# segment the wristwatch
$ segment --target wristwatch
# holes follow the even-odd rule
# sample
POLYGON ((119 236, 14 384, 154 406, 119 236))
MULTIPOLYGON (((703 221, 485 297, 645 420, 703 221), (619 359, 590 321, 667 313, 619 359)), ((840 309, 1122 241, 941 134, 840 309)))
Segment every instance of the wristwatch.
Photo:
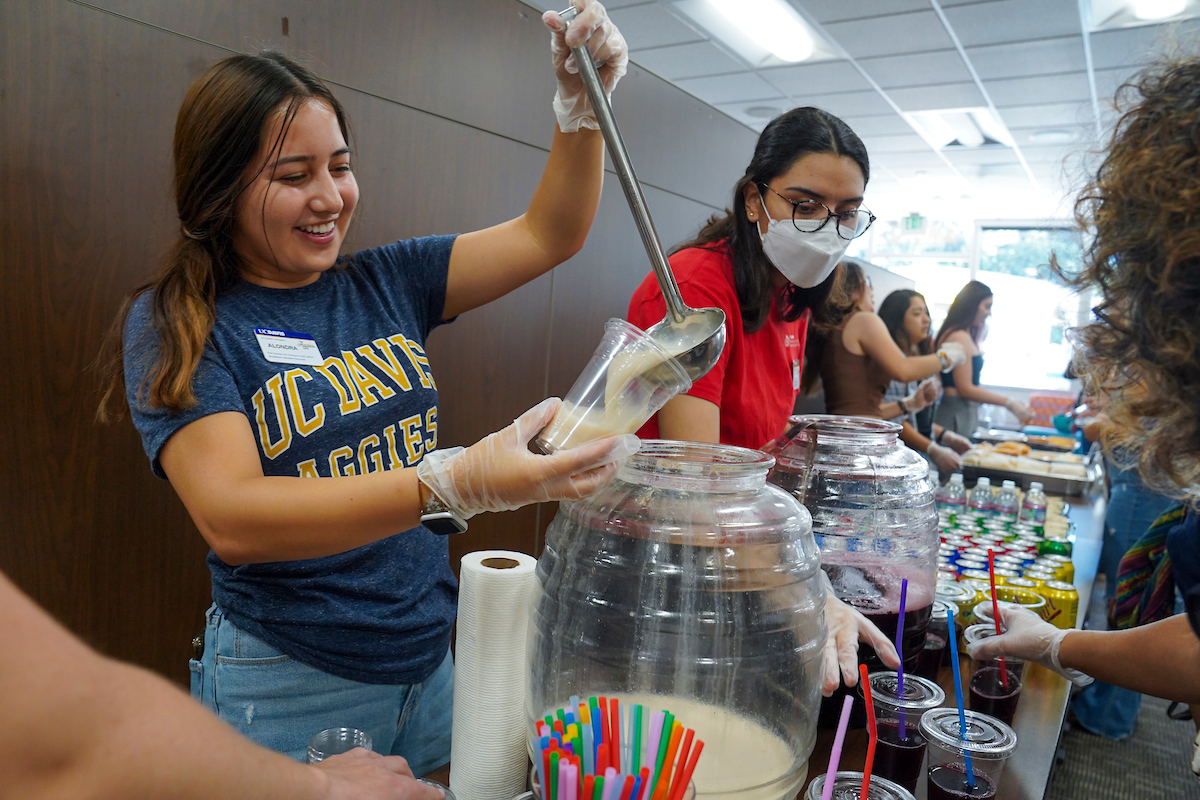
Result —
POLYGON ((898 399, 896 402, 901 412, 906 415, 910 412, 905 405, 903 399, 898 399))
POLYGON ((469 529, 466 520, 447 506, 433 490, 426 484, 418 479, 419 485, 425 488, 428 493, 428 497, 423 504, 421 510, 421 524, 436 535, 449 535, 462 533, 469 529))

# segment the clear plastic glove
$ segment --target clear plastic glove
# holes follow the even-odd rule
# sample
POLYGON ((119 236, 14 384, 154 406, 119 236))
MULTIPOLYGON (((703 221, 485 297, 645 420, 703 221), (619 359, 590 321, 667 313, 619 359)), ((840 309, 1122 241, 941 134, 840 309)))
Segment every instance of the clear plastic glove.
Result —
POLYGON ((827 628, 827 637, 823 655, 821 685, 823 696, 830 696, 839 686, 839 679, 848 687, 856 686, 858 679, 858 650, 860 639, 873 647, 880 658, 888 667, 896 668, 900 661, 894 646, 888 637, 860 612, 837 598, 826 574, 822 570, 822 579, 826 592, 825 612, 827 628))
POLYGON ((550 398, 519 417, 513 424, 487 437, 469 448, 456 447, 429 452, 418 466, 418 478, 448 506, 465 519, 484 511, 512 510, 536 502, 580 499, 594 493, 612 479, 623 462, 638 449, 640 442, 636 436, 626 435, 607 438, 545 456, 529 452, 528 444, 553 418, 562 403, 558 398, 550 398))
POLYGON ((572 5, 580 12, 568 29, 556 11, 546 11, 541 19, 552 32, 551 51, 558 86, 553 105, 559 128, 565 133, 577 132, 581 126, 595 130, 599 128, 570 49, 587 41, 588 49, 598 66, 598 74, 609 98, 619 79, 626 73, 628 64, 628 47, 622 35, 608 17, 604 7, 595 0, 572 0, 572 5))
POLYGON ((406 760, 399 756, 384 756, 362 748, 357 748, 346 753, 330 757, 312 766, 323 774, 327 781, 325 800, 443 800, 445 793, 440 789, 417 782, 406 760))
POLYGON ((1005 403, 1005 408, 1016 416, 1019 423, 1022 427, 1026 425, 1033 419, 1034 415, 1030 408, 1024 404, 1014 399, 1008 399, 1005 403))
POLYGON ((940 472, 953 472, 961 469, 961 458, 959 454, 952 449, 941 445, 931 440, 927 449, 926 454, 938 468, 940 472))
POLYGON ((972 448, 972 442, 967 438, 953 431, 945 430, 940 438, 939 443, 950 448, 960 455, 965 453, 972 448))
POLYGON ((919 384, 916 390, 902 399, 904 407, 914 413, 923 410, 937 400, 937 384, 931 379, 927 379, 919 384))
POLYGON ((978 660, 985 660, 1008 656, 1038 663, 1066 678, 1078 686, 1084 686, 1093 682, 1093 678, 1077 670, 1062 667, 1057 656, 1063 640, 1070 631, 1058 628, 1027 609, 1016 607, 1001 606, 999 610, 1004 633, 1000 636, 990 637, 968 645, 969 656, 978 660))
POLYGON ((960 365, 966 363, 967 358, 965 350, 962 345, 956 342, 946 341, 937 352, 937 355, 942 358, 944 363, 949 364, 941 370, 943 372, 948 372, 960 365))

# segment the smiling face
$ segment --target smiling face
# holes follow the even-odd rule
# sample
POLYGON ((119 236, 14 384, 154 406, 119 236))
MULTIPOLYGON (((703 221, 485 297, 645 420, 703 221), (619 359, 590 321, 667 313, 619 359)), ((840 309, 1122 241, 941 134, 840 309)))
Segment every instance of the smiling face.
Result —
POLYGON ((242 277, 253 283, 274 288, 292 288, 310 284, 335 263, 360 193, 350 165, 350 152, 333 110, 321 100, 302 101, 278 150, 271 152, 283 123, 283 107, 269 119, 264 129, 260 153, 251 164, 245 177, 248 184, 238 201, 234 247, 241 260, 242 277))
POLYGON ((910 298, 909 306, 905 313, 903 320, 903 328, 909 342, 915 345, 929 336, 930 322, 930 316, 925 302, 921 297, 915 296, 910 298))

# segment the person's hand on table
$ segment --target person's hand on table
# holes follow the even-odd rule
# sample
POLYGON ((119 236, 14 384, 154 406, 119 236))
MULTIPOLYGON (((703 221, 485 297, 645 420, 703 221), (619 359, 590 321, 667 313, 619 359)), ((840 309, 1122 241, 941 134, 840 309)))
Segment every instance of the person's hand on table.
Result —
POLYGON ((325 796, 327 800, 443 800, 445 794, 441 789, 417 782, 406 760, 399 756, 384 756, 363 748, 357 748, 346 753, 331 757, 313 766, 322 772, 328 783, 328 788, 325 796))
POLYGON ((900 660, 893 644, 886 635, 861 613, 835 596, 827 575, 822 570, 822 578, 826 590, 825 613, 828 632, 823 655, 821 686, 823 696, 830 696, 843 681, 848 688, 858 684, 858 656, 859 642, 863 641, 874 648, 880 659, 888 666, 894 668, 899 666, 900 660))
POLYGON ((553 105, 560 130, 565 133, 577 132, 580 127, 599 129, 570 48, 586 42, 594 62, 598 65, 598 73, 605 92, 610 97, 618 81, 627 72, 628 58, 628 47, 622 35, 609 18, 603 6, 595 0, 572 0, 572 4, 579 12, 568 28, 562 21, 557 11, 546 11, 541 19, 552 32, 551 45, 552 58, 558 85, 553 105))
POLYGON ((961 469, 961 457, 955 451, 948 447, 943 446, 931 440, 927 448, 926 453, 936 466, 940 472, 953 472, 961 469))
POLYGON ((939 443, 953 450, 960 455, 965 453, 972 448, 972 443, 968 438, 950 430, 944 430, 939 443))
POLYGON ((986 660, 1007 656, 1040 664, 1066 678, 1076 685, 1084 686, 1093 682, 1093 678, 1077 670, 1063 667, 1059 661, 1059 650, 1062 642, 1072 630, 1061 629, 1043 620, 1036 614, 1024 608, 1001 606, 999 610, 1004 634, 983 639, 968 645, 968 655, 977 660, 986 660))

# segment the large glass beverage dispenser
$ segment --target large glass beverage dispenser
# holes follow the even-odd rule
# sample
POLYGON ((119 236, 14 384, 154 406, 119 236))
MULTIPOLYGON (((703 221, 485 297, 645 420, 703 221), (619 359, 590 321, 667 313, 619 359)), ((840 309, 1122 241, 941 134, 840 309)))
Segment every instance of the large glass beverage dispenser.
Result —
MULTIPOLYGON (((777 464, 768 479, 800 499, 812 514, 814 535, 821 552, 822 564, 836 596, 868 616, 890 638, 895 638, 899 616, 902 581, 908 579, 902 648, 906 671, 913 671, 923 649, 935 592, 938 534, 933 482, 929 480, 927 461, 900 441, 901 425, 877 419, 820 415, 792 416, 792 427, 776 449, 777 464)), ((868 645, 860 647, 860 659, 872 671, 887 669, 868 645)))
POLYGON ((790 495, 765 482, 774 459, 764 453, 730 446, 646 440, 610 485, 589 500, 562 504, 547 533, 546 546, 537 566, 538 581, 529 636, 530 681, 527 710, 531 724, 577 697, 604 695, 659 711, 665 708, 706 743, 694 777, 698 800, 780 800, 794 797, 804 783, 814 740, 825 629, 819 559, 808 512, 790 495))

